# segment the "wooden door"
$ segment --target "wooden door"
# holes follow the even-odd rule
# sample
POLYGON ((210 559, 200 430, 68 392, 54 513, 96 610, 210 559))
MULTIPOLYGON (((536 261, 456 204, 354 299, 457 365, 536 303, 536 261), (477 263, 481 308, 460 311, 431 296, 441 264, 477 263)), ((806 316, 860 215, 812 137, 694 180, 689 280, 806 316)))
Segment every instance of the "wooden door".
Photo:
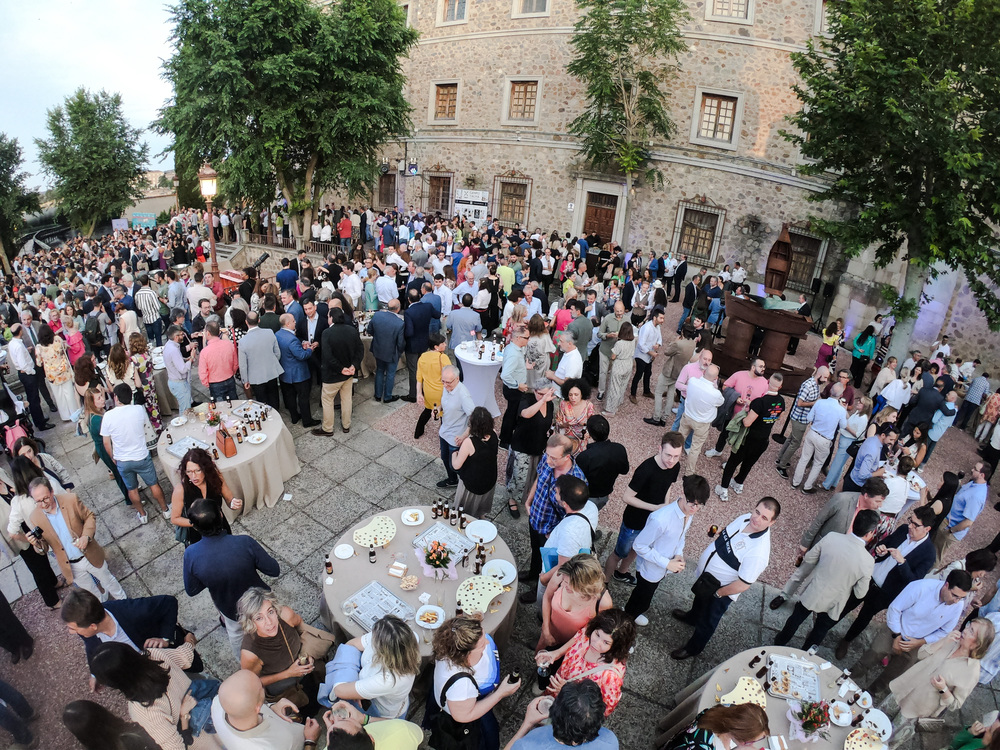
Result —
POLYGON ((608 242, 613 238, 613 234, 618 200, 618 196, 601 193, 588 192, 586 209, 582 235, 587 235, 594 233, 600 236, 602 242, 608 242))

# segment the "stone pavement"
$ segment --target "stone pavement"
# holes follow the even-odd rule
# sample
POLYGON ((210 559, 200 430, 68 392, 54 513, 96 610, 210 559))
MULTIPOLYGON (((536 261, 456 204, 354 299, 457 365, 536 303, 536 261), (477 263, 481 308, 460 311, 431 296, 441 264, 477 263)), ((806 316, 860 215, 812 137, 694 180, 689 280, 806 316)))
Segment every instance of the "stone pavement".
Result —
MULTIPOLYGON (((282 599, 309 621, 319 625, 321 561, 342 533, 359 519, 389 507, 432 502, 440 491, 434 485, 444 474, 438 458, 402 444, 371 426, 398 407, 373 401, 371 378, 356 385, 351 434, 336 433, 333 438, 316 437, 298 425, 291 427, 303 470, 285 485, 292 498, 269 509, 257 510, 234 524, 234 533, 250 533, 280 561, 283 574, 272 582, 282 599)), ((672 696, 715 664, 739 651, 771 643, 792 605, 774 613, 766 606, 777 590, 756 584, 732 606, 703 654, 689 661, 674 662, 668 652, 684 643, 690 631, 670 618, 669 609, 689 603, 694 564, 691 560, 687 571, 659 589, 628 666, 622 702, 606 724, 618 735, 623 748, 646 748, 655 733, 655 723, 672 705, 672 696)), ((99 514, 97 539, 105 547, 111 567, 131 597, 165 593, 179 596, 181 621, 199 637, 199 650, 212 674, 223 678, 237 668, 207 591, 192 599, 182 593, 182 546, 174 541, 171 525, 151 511, 149 524, 140 527, 133 511, 126 507, 103 466, 92 463, 90 439, 76 437, 70 427, 62 425, 44 435, 48 451, 65 463, 76 479, 80 497, 99 514)), ((516 666, 530 680, 534 673, 533 653, 539 630, 533 607, 520 606, 514 636, 501 657, 506 672, 516 666)), ((946 745, 959 721, 966 726, 998 705, 996 687, 978 687, 957 717, 946 717, 950 729, 940 735, 918 735, 919 747, 934 750, 946 745)), ((501 485, 497 491, 494 519, 518 560, 528 559, 527 516, 513 521, 505 510, 506 493, 501 485)), ((10 600, 32 590, 32 580, 19 560, 0 569, 0 588, 10 600)), ((517 729, 530 696, 527 683, 515 699, 504 701, 498 709, 504 742, 517 729)), ((630 588, 613 583, 611 590, 617 606, 624 606, 630 588)), ((602 560, 616 532, 607 528, 599 544, 602 560)), ((845 662, 850 666, 861 653, 863 637, 845 662)), ((697 554, 704 540, 691 539, 688 554, 697 554)), ((827 640, 833 644, 847 626, 843 622, 827 640)), ((824 647, 819 655, 833 660, 832 650, 824 647)), ((169 497, 170 482, 163 485, 169 497)))

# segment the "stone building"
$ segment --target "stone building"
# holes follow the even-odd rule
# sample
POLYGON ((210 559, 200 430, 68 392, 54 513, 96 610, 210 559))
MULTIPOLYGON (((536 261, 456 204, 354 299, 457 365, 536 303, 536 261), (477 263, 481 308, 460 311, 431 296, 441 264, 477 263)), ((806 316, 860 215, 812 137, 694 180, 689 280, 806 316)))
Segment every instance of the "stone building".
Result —
MULTIPOLYGON (((844 216, 848 205, 807 202, 820 185, 795 173, 802 156, 779 133, 799 104, 791 87, 797 78, 789 57, 823 29, 826 0, 689 0, 690 19, 683 32, 687 45, 669 100, 678 135, 653 149, 656 162, 666 179, 665 187, 638 185, 629 226, 624 225, 624 178, 588 170, 567 127, 583 108, 583 86, 565 70, 573 52, 569 42, 578 13, 574 0, 401 0, 410 24, 420 32, 420 40, 404 63, 414 126, 411 138, 384 149, 383 175, 371 200, 373 206, 498 216, 503 223, 579 235, 593 230, 632 249, 686 253, 692 264, 717 269, 740 260, 756 282, 761 279, 767 254, 783 223, 788 222, 795 251, 788 292, 806 291, 822 321, 844 316, 850 330, 869 321, 880 303, 879 284, 890 283, 902 288, 903 266, 876 273, 869 258, 847 259, 810 229, 809 216, 844 216)), ((917 341, 926 346, 943 331, 951 332, 959 356, 993 348, 994 340, 960 280, 952 276, 935 284, 935 300, 922 312, 917 341)))

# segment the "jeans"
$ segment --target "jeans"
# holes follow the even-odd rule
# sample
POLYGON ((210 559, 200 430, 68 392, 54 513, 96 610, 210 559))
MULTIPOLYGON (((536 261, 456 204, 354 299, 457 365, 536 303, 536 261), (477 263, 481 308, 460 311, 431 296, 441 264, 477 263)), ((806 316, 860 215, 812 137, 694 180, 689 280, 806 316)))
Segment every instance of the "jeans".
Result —
POLYGON ((189 381, 168 380, 168 388, 177 401, 179 413, 183 415, 186 410, 191 408, 192 402, 191 386, 189 381))
POLYGON ((846 436, 842 434, 837 451, 828 469, 826 478, 822 485, 825 490, 831 490, 839 483, 841 474, 849 458, 847 451, 852 441, 848 440, 846 436))
POLYGON ((231 620, 220 612, 220 615, 224 623, 228 640, 235 658, 239 661, 244 633, 240 624, 237 620, 231 620))
POLYGON ((131 490, 135 490, 139 489, 138 480, 140 476, 149 488, 159 483, 152 457, 149 453, 145 459, 133 461, 116 461, 117 467, 127 489, 131 490))
POLYGON ((689 654, 696 655, 702 652, 714 633, 720 621, 732 602, 731 597, 700 597, 696 596, 692 605, 690 618, 694 625, 695 630, 684 648, 689 654))
POLYGON ((396 372, 398 364, 398 358, 394 361, 388 361, 376 360, 376 368, 374 378, 374 393, 375 399, 383 401, 389 399, 393 393, 396 372))
MULTIPOLYGON (((670 428, 673 431, 679 431, 681 419, 683 418, 685 411, 685 398, 682 396, 679 402, 677 414, 674 416, 674 420, 670 428)), ((685 440, 684 447, 684 451, 691 451, 693 436, 689 435, 685 440)))
POLYGON ((235 381, 235 375, 224 381, 209 384, 209 391, 211 396, 217 400, 231 399, 235 400, 239 398, 235 381))
POLYGON ((146 325, 147 335, 154 338, 157 346, 162 346, 163 321, 158 318, 152 323, 147 323, 146 325))
POLYGON ((6 682, 0 681, 0 726, 12 734, 15 743, 27 745, 31 743, 33 736, 28 728, 26 719, 33 714, 33 709, 23 695, 17 690, 6 682))
POLYGON ((623 560, 627 557, 632 550, 635 538, 641 533, 641 529, 634 530, 626 527, 623 522, 620 526, 619 532, 614 551, 616 556, 623 560))
POLYGON ((678 323, 677 329, 677 333, 681 333, 682 328, 685 321, 691 313, 692 308, 687 307, 683 307, 682 314, 678 323))
POLYGON ((301 419, 304 426, 314 426, 315 422, 312 417, 310 404, 311 378, 297 383, 282 382, 281 387, 285 405, 294 423, 301 419))
POLYGON ((458 477, 457 473, 452 466, 451 458, 453 454, 458 452, 459 448, 451 445, 445 440, 439 437, 440 457, 444 465, 447 475, 448 480, 452 482, 458 482, 458 477))
POLYGON ((199 679, 191 681, 189 692, 198 702, 190 712, 189 726, 194 736, 199 736, 204 729, 210 733, 214 734, 215 730, 212 723, 211 710, 212 703, 221 685, 220 681, 213 679, 199 679))

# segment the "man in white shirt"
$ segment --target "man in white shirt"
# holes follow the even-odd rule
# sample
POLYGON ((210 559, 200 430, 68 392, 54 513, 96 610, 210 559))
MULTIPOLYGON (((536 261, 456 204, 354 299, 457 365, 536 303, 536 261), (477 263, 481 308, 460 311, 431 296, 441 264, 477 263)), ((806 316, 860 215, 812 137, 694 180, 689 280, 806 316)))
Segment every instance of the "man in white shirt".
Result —
POLYGON ((572 331, 564 330, 559 337, 558 347, 562 355, 555 371, 549 370, 545 371, 545 377, 561 386, 568 379, 581 377, 583 373, 583 361, 576 344, 576 336, 572 331))
POLYGON ((951 349, 949 343, 949 337, 945 335, 941 337, 940 341, 935 341, 930 349, 935 358, 940 355, 943 358, 947 358, 951 356, 951 349))
POLYGON ((472 271, 467 270, 464 274, 464 281, 456 286, 453 292, 453 301, 460 301, 463 295, 467 293, 475 297, 478 290, 475 283, 475 277, 472 271))
POLYGON ((384 275, 378 277, 375 281, 375 286, 380 308, 385 309, 391 299, 399 299, 399 291, 396 280, 397 268, 393 263, 386 263, 384 270, 384 275))
POLYGON ((441 323, 442 327, 446 326, 447 317, 453 309, 453 296, 452 291, 444 282, 444 277, 442 273, 435 273, 433 281, 434 289, 434 293, 441 298, 441 323))
POLYGON ((701 377, 691 377, 687 380, 683 415, 678 430, 686 437, 690 434, 692 438, 691 446, 688 452, 686 474, 695 474, 700 452, 708 437, 710 428, 717 415, 718 408, 724 404, 725 400, 717 385, 720 370, 716 364, 709 365, 701 377))
POLYGON ((20 323, 15 323, 10 329, 12 337, 7 347, 8 357, 18 373, 18 377, 24 388, 32 419, 36 430, 41 431, 51 429, 55 426, 47 420, 41 408, 39 381, 41 374, 37 372, 34 359, 30 354, 24 342, 26 328, 20 323))
POLYGON ((354 267, 352 262, 349 261, 343 265, 341 276, 338 283, 339 288, 351 301, 353 307, 357 310, 363 291, 363 283, 359 276, 354 271, 354 267))
POLYGON ((299 713, 296 707, 289 699, 282 699, 270 706, 266 701, 266 694, 259 677, 250 670, 239 670, 223 681, 211 705, 211 714, 218 738, 228 750, 301 750, 308 745, 311 750, 315 749, 321 730, 320 724, 314 718, 306 718, 304 726, 291 720, 299 713))
POLYGON ((747 271, 743 268, 739 262, 736 262, 731 273, 731 282, 735 285, 742 285, 747 276, 747 271))
POLYGON ((710 486, 704 477, 697 475, 688 475, 682 479, 682 492, 675 502, 655 511, 647 518, 645 526, 633 542, 633 549, 636 553, 636 584, 625 607, 625 612, 633 617, 638 626, 648 625, 649 621, 645 614, 660 583, 668 573, 675 574, 685 570, 684 549, 687 533, 694 515, 704 507, 710 496, 710 486))
POLYGON ((583 552, 594 551, 598 524, 599 509, 589 498, 589 489, 586 482, 566 473, 555 481, 555 501, 565 514, 550 533, 542 550, 543 560, 543 571, 539 578, 537 594, 538 602, 542 600, 544 589, 555 572, 561 565, 572 557, 583 552))
POLYGON ((662 307, 655 307, 652 311, 650 318, 640 328, 637 336, 634 356, 635 362, 635 373, 632 380, 629 399, 633 405, 637 403, 637 390, 640 379, 643 383, 643 395, 647 398, 655 398, 650 386, 653 359, 657 356, 662 342, 661 326, 665 316, 662 307))

